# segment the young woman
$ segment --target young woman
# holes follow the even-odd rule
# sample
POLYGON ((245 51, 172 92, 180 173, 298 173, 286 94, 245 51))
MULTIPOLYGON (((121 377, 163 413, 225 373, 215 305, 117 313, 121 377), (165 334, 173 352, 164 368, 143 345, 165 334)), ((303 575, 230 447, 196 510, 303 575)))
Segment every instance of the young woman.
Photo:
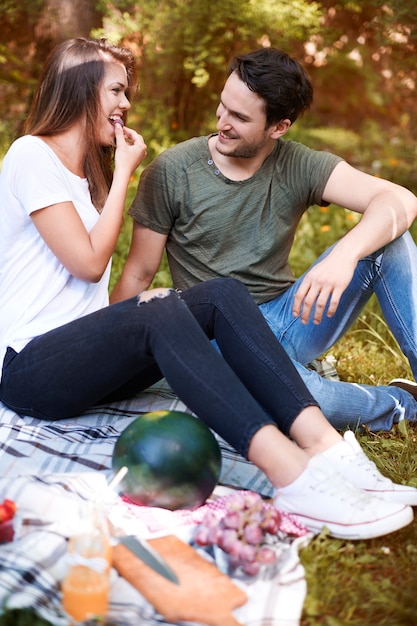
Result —
POLYGON ((129 51, 101 41, 78 39, 65 42, 54 50, 45 66, 22 136, 14 142, 4 159, 0 181, 0 326, 1 400, 17 413, 49 420, 70 418, 98 403, 132 396, 164 376, 177 394, 209 426, 265 472, 276 489, 276 506, 297 515, 312 531, 327 526, 336 537, 369 538, 394 531, 411 522, 413 514, 409 504, 417 504, 417 489, 396 485, 381 475, 350 436, 341 437, 329 424, 261 316, 245 287, 233 279, 216 279, 180 293, 167 289, 152 290, 109 307, 108 290, 111 257, 120 231, 129 178, 147 152, 143 138, 124 124, 135 84, 133 57, 129 51), (215 337, 222 356, 210 344, 215 337))

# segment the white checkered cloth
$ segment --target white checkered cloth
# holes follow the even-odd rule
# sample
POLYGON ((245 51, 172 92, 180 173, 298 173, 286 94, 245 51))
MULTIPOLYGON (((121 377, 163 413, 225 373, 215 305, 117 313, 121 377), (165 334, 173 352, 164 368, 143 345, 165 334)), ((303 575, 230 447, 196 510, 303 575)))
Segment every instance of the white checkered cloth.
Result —
MULTIPOLYGON (((0 499, 8 498, 17 501, 20 517, 33 521, 21 526, 15 541, 0 546, 0 607, 4 603, 10 607, 33 607, 56 626, 67 626, 69 620, 61 613, 60 582, 64 574, 67 539, 78 525, 74 521, 79 505, 89 500, 111 478, 111 459, 114 445, 121 431, 135 418, 144 413, 161 409, 189 411, 163 381, 129 401, 99 407, 71 420, 52 422, 20 417, 0 403, 0 499), (37 524, 36 520, 49 522, 47 526, 37 524)), ((271 582, 258 581, 249 586, 240 581, 250 600, 234 612, 236 619, 244 624, 265 617, 273 619, 273 626, 298 626, 306 593, 304 570, 299 560, 298 548, 310 539, 301 528, 293 526, 290 531, 299 537, 285 544, 285 557, 277 577, 271 582)), ((111 493, 113 511, 125 533, 148 536, 174 533, 188 541, 208 504, 192 512, 172 512, 159 509, 130 505, 111 493)), ((134 588, 113 571, 111 602, 109 618, 121 626, 153 626, 167 623, 134 588)), ((222 454, 221 484, 270 496, 272 487, 264 474, 244 459, 222 440, 218 439, 222 454)), ((218 487, 215 492, 221 499, 227 496, 228 488, 218 487)))
MULTIPOLYGON (((101 471, 109 472, 111 468, 111 458, 114 445, 120 433, 133 419, 146 412, 164 409, 191 412, 172 391, 164 380, 130 400, 93 408, 76 418, 50 422, 27 417, 22 418, 8 409, 0 401, 0 476, 17 476, 23 474, 44 474, 68 472, 101 471)), ((267 496, 272 495, 272 486, 263 472, 247 461, 222 439, 216 435, 222 454, 222 472, 220 482, 227 485, 255 491, 267 496)))

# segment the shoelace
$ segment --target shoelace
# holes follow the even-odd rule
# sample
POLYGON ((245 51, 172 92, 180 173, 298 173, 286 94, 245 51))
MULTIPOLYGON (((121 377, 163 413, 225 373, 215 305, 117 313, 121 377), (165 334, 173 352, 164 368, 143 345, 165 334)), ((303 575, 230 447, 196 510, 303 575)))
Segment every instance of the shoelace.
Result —
POLYGON ((380 473, 375 463, 368 458, 364 452, 362 450, 349 454, 345 454, 340 458, 347 459, 350 463, 354 462, 358 469, 362 470, 371 476, 375 483, 381 485, 393 487, 393 484, 391 480, 380 473))
POLYGON ((363 450, 352 432, 349 431, 344 434, 344 439, 351 449, 350 453, 343 456, 350 462, 355 462, 359 470, 360 469, 367 473, 374 481, 373 488, 377 487, 395 489, 394 483, 388 478, 382 475, 374 462, 369 459, 363 450))
POLYGON ((358 508, 364 508, 369 502, 369 494, 355 487, 348 481, 346 481, 337 473, 328 474, 324 472, 315 472, 316 475, 320 473, 321 475, 313 485, 311 485, 311 490, 326 494, 332 497, 336 497, 339 501, 349 503, 358 508), (343 485, 343 489, 341 489, 341 484, 343 485))

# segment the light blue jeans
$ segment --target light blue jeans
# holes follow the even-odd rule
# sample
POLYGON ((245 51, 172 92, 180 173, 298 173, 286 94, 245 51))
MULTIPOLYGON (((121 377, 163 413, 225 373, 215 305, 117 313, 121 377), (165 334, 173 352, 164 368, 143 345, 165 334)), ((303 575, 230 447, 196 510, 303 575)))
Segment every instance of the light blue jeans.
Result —
MULTIPOLYGON (((272 301, 260 305, 260 309, 274 333, 293 361, 306 385, 321 407, 322 411, 333 425, 339 429, 365 424, 373 431, 387 430, 402 419, 417 420, 417 403, 411 394, 397 387, 361 385, 324 379, 316 372, 308 369, 304 366, 327 351, 352 325, 373 293, 376 295, 387 323, 409 361, 414 377, 417 378, 417 248, 411 236, 408 232, 389 245, 360 261, 349 286, 343 295, 336 313, 331 319, 324 316, 319 326, 309 322, 306 326, 292 314, 293 297, 301 281, 302 276, 285 292, 272 301)), ((327 255, 327 250, 320 259, 327 255)))

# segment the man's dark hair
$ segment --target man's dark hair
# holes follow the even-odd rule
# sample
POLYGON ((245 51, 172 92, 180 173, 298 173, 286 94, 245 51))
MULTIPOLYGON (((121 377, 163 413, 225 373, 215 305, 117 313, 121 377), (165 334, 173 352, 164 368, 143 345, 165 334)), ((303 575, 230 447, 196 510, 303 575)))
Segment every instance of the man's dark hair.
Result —
POLYGON ((256 50, 244 55, 236 56, 231 62, 228 69, 228 75, 234 72, 246 84, 249 89, 260 96, 265 101, 266 123, 267 127, 284 119, 289 119, 292 123, 310 107, 313 99, 313 89, 308 75, 298 61, 279 49, 269 47, 256 50))

